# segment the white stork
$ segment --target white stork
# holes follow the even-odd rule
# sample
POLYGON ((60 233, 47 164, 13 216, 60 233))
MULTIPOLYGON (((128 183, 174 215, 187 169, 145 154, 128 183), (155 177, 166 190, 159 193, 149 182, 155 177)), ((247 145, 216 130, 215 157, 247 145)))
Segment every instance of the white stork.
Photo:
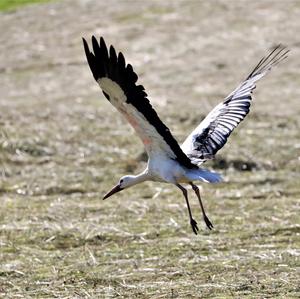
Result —
POLYGON ((197 223, 193 218, 188 199, 187 189, 183 187, 182 183, 191 185, 199 201, 205 223, 210 230, 214 227, 206 215, 201 199, 199 189, 193 182, 198 181, 213 183, 221 182, 221 175, 199 167, 202 163, 213 158, 217 152, 223 147, 232 131, 248 114, 250 106, 255 83, 269 72, 271 68, 287 57, 288 50, 280 45, 276 46, 269 55, 261 59, 257 65, 249 75, 232 93, 227 96, 223 102, 216 106, 187 138, 180 147, 170 131, 159 118, 149 101, 143 86, 136 84, 138 77, 130 64, 126 64, 124 57, 120 51, 117 55, 113 45, 108 50, 103 37, 99 43, 93 35, 92 40, 93 52, 91 52, 85 38, 83 41, 85 52, 89 66, 95 79, 100 86, 104 95, 117 110, 124 116, 134 129, 144 144, 149 159, 145 170, 140 174, 123 176, 115 187, 104 196, 105 199, 120 191, 145 181, 156 181, 174 184, 182 191, 187 205, 190 223, 196 235, 198 231, 197 223))

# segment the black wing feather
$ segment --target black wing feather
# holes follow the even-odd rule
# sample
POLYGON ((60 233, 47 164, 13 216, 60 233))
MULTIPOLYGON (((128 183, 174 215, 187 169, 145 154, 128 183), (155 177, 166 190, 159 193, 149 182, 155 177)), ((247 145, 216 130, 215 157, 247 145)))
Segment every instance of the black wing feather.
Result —
MULTIPOLYGON (((147 95, 142 85, 136 85, 138 78, 131 65, 132 64, 126 64, 124 56, 121 52, 117 55, 113 46, 110 46, 108 53, 107 47, 103 38, 100 38, 100 45, 94 36, 92 38, 93 53, 89 51, 89 47, 85 39, 83 39, 84 48, 88 63, 94 77, 97 82, 102 78, 108 78, 118 84, 122 89, 126 97, 126 102, 133 105, 146 119, 155 129, 171 149, 175 156, 175 159, 184 166, 191 169, 196 167, 182 150, 168 128, 162 122, 148 100, 147 95)), ((106 98, 110 100, 109 95, 103 91, 106 98)))

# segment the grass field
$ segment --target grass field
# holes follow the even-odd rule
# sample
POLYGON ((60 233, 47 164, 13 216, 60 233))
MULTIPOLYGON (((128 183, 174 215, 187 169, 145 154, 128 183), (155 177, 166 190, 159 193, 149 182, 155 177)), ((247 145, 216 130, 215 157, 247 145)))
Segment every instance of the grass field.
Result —
POLYGON ((0 11, 10 11, 24 5, 33 4, 49 1, 50 0, 0 0, 0 11))
POLYGON ((166 1, 162 2, 116 1, 77 1, 52 2, 22 7, 15 11, 2 12, 0 20, 0 248, 0 298, 299 298, 300 225, 299 221, 300 177, 300 44, 297 37, 300 29, 300 6, 298 1, 256 1, 252 2, 224 1, 166 1), (124 174, 136 173, 145 166, 144 150, 141 143, 126 123, 103 97, 86 64, 81 42, 81 36, 88 38, 93 34, 102 35, 124 53, 139 75, 139 83, 144 85, 155 108, 180 142, 215 105, 231 92, 270 48, 280 42, 292 49, 290 57, 261 82, 255 91, 255 102, 249 115, 234 133, 216 160, 205 165, 224 175, 225 182, 217 185, 201 185, 202 195, 208 214, 214 225, 214 230, 208 231, 202 222, 196 198, 191 194, 190 201, 200 229, 198 237, 193 234, 189 225, 184 199, 176 187, 155 183, 146 183, 124 191, 106 201, 100 199, 124 174))

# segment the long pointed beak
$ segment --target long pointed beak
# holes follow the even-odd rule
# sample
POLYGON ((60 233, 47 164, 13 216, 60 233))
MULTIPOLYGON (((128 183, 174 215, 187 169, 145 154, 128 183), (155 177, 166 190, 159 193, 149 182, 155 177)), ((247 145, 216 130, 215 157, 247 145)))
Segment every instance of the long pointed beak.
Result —
POLYGON ((122 191, 120 190, 124 190, 118 185, 116 185, 116 186, 112 188, 112 190, 107 193, 103 198, 103 200, 104 200, 109 197, 116 193, 122 191))

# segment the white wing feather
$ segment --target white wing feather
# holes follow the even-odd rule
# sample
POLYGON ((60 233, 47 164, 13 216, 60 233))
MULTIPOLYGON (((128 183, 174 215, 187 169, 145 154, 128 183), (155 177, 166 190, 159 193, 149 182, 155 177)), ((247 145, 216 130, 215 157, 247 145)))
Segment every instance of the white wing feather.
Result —
POLYGON ((267 74, 271 69, 274 66, 287 57, 288 50, 284 47, 280 45, 274 48, 268 56, 263 58, 249 75, 231 94, 226 97, 224 101, 216 106, 205 118, 200 124, 187 138, 181 146, 182 149, 192 161, 194 163, 198 165, 209 159, 212 159, 217 152, 219 150, 224 146, 231 133, 245 117, 249 111, 252 98, 252 93, 256 86, 255 83, 267 74))

